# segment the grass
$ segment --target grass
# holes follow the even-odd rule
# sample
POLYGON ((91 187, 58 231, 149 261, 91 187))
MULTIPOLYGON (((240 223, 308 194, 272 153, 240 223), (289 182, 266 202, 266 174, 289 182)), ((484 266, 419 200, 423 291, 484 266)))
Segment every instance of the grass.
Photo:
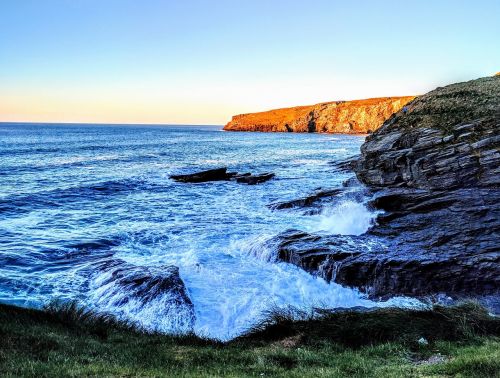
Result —
POLYGON ((320 313, 314 318, 294 322, 298 312, 272 312, 267 319, 243 336, 226 344, 198 338, 192 335, 179 337, 143 333, 126 323, 118 322, 109 316, 92 314, 74 304, 52 306, 44 311, 30 310, 0 304, 0 376, 183 376, 240 377, 244 376, 331 377, 406 377, 439 376, 490 377, 500 376, 500 320, 491 317, 478 305, 470 303, 451 308, 437 307, 431 310, 420 311, 388 309, 365 312, 348 311, 320 313), (428 345, 421 345, 416 341, 423 336, 429 341, 428 345))
POLYGON ((498 76, 482 78, 461 83, 457 83, 438 88, 424 95, 418 97, 407 105, 407 112, 402 110, 396 113, 388 122, 395 124, 404 129, 423 128, 434 128, 442 130, 444 135, 453 134, 454 126, 474 121, 483 120, 485 124, 480 132, 488 131, 495 127, 498 116, 498 105, 500 101, 500 80, 498 76))

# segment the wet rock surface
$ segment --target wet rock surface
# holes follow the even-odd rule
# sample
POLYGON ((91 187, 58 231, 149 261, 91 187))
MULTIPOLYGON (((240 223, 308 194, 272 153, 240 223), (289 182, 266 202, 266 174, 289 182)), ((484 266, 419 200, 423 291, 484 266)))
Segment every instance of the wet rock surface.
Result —
POLYGON ((228 172, 226 167, 220 168, 197 172, 196 173, 179 175, 171 175, 170 178, 176 181, 186 183, 198 183, 218 181, 228 181, 233 180, 239 183, 244 183, 249 185, 253 185, 265 182, 271 179, 275 176, 274 173, 266 173, 254 175, 251 173, 246 173, 240 174, 236 172, 228 172))
POLYGON ((378 224, 362 235, 320 235, 291 230, 281 234, 270 241, 276 247, 278 260, 290 262, 324 278, 344 285, 359 288, 373 297, 387 297, 393 295, 425 296, 442 293, 459 297, 496 295, 500 286, 500 255, 498 247, 498 237, 500 230, 499 194, 490 190, 463 190, 435 193, 424 199, 422 193, 402 192, 389 190, 379 194, 373 203, 398 211, 389 211, 378 217, 378 224))
POLYGON ((229 180, 236 174, 228 173, 226 168, 218 168, 189 174, 177 175, 171 175, 170 178, 174 180, 179 182, 190 183, 197 183, 215 181, 224 181, 229 180))
POLYGON ((131 297, 138 298, 141 302, 146 303, 158 298, 167 293, 172 297, 174 302, 178 304, 185 304, 192 307, 192 303, 188 295, 184 283, 180 277, 178 267, 171 265, 167 265, 156 267, 137 266, 126 262, 120 259, 112 259, 99 264, 98 269, 105 273, 110 273, 102 282, 102 286, 111 283, 120 287, 120 289, 129 294, 123 297, 121 301, 126 301, 131 297))
POLYGON ((402 294, 419 297, 444 293, 455 298, 481 297, 496 298, 500 295, 500 85, 500 77, 491 77, 440 88, 416 99, 386 122, 378 131, 368 137, 361 149, 362 154, 355 168, 358 179, 377 192, 370 205, 385 212, 377 217, 377 223, 366 233, 360 236, 332 235, 314 235, 291 230, 279 235, 270 241, 276 249, 278 259, 295 264, 326 279, 345 285, 359 288, 373 297, 385 297, 402 294))
POLYGON ((313 207, 323 200, 339 195, 343 191, 340 189, 331 189, 327 190, 319 190, 311 195, 296 199, 288 201, 278 202, 267 205, 272 210, 279 210, 295 208, 313 207))
POLYGON ((319 188, 314 192, 309 195, 296 199, 271 203, 266 206, 273 211, 295 211, 300 212, 304 215, 315 215, 323 213, 325 208, 335 206, 347 201, 352 201, 360 203, 365 201, 370 192, 361 186, 358 180, 354 176, 352 180, 348 180, 348 185, 341 188, 335 188, 327 189, 319 188))
POLYGON ((165 265, 156 267, 135 265, 120 259, 112 259, 102 261, 92 266, 93 272, 100 272, 95 283, 98 293, 97 302, 111 308, 116 311, 120 311, 128 307, 137 312, 144 310, 146 315, 152 309, 165 318, 179 318, 175 321, 185 329, 191 329, 194 324, 195 318, 194 307, 184 283, 180 276, 178 267, 171 265, 165 265))
POLYGON ((265 182, 271 179, 275 176, 273 173, 263 173, 265 174, 253 175, 251 174, 247 175, 243 175, 235 177, 237 183, 244 183, 249 185, 253 185, 265 182))

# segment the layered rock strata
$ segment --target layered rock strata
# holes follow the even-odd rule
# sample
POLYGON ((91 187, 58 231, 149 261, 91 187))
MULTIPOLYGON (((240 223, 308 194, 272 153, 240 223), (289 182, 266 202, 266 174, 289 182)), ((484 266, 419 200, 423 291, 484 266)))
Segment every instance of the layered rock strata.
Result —
POLYGON ((262 112, 237 115, 223 128, 227 131, 249 131, 272 132, 310 132, 333 133, 360 134, 373 132, 381 126, 383 122, 393 114, 401 109, 415 97, 389 97, 360 100, 328 102, 314 105, 278 109, 262 112))
POLYGON ((272 242, 277 248, 278 258, 298 265, 315 274, 344 285, 360 288, 374 297, 397 295, 425 296, 443 293, 456 297, 477 297, 492 296, 498 299, 500 290, 500 78, 496 76, 439 88, 414 100, 384 123, 380 129, 368 137, 361 149, 361 156, 355 168, 358 179, 377 192, 371 206, 385 211, 366 234, 360 236, 314 235, 296 231, 289 231, 277 236, 272 242))

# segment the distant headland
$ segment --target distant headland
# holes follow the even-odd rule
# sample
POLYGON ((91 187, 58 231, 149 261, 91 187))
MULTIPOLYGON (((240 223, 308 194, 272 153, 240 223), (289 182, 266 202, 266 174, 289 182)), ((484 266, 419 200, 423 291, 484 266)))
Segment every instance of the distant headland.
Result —
POLYGON ((320 103, 315 105, 276 109, 262 112, 244 114, 233 116, 231 121, 225 125, 224 130, 229 131, 290 132, 310 132, 356 134, 363 134, 375 131, 394 113, 398 112, 416 96, 406 96, 404 97, 387 97, 348 101, 339 101, 320 103))

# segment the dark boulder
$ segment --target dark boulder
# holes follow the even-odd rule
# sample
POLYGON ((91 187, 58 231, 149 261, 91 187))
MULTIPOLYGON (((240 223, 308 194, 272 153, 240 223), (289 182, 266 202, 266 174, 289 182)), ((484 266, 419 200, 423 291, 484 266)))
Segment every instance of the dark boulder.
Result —
POLYGON ((190 174, 178 175, 171 175, 170 178, 176 181, 186 183, 199 183, 215 181, 228 181, 233 180, 239 183, 244 183, 249 185, 253 185, 265 182, 273 178, 276 174, 272 173, 266 173, 255 175, 251 173, 246 173, 240 174, 236 172, 227 172, 227 168, 225 166, 224 168, 220 168, 203 171, 190 174))
POLYGON ((154 266, 139 266, 128 263, 120 259, 111 259, 102 261, 92 266, 94 278, 94 283, 97 287, 96 292, 100 293, 97 301, 106 306, 118 310, 126 308, 129 303, 133 303, 134 311, 138 311, 151 305, 160 316, 180 318, 177 322, 182 329, 191 329, 195 320, 194 307, 183 281, 180 276, 178 267, 172 265, 154 266))
POLYGON ((213 181, 222 181, 229 180, 235 174, 228 173, 226 168, 220 168, 216 169, 212 169, 191 174, 177 175, 171 175, 170 178, 176 181, 187 183, 197 183, 213 181))

